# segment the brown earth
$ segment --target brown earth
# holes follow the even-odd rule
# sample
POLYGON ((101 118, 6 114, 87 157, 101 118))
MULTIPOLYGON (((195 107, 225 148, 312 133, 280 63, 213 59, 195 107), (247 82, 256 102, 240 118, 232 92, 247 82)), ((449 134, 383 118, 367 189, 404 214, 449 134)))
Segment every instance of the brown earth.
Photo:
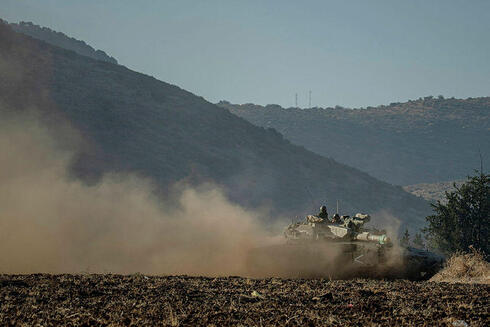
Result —
POLYGON ((238 277, 217 278, 180 276, 158 277, 139 275, 56 275, 38 274, 34 275, 0 275, 0 326, 35 326, 132 326, 240 326, 402 326, 485 326, 489 320, 490 285, 476 284, 457 284, 426 282, 415 282, 403 280, 387 281, 362 279, 338 281, 323 279, 249 279, 238 277))

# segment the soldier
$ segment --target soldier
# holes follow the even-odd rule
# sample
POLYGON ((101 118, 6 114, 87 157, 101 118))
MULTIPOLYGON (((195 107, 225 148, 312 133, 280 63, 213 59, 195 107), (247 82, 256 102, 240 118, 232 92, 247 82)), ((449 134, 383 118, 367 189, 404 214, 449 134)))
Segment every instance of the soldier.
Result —
POLYGON ((341 221, 340 215, 337 213, 333 215, 332 219, 332 223, 340 223, 341 221))
POLYGON ((328 214, 327 209, 325 205, 324 205, 320 207, 320 212, 317 216, 320 218, 324 218, 322 219, 328 220, 328 214))

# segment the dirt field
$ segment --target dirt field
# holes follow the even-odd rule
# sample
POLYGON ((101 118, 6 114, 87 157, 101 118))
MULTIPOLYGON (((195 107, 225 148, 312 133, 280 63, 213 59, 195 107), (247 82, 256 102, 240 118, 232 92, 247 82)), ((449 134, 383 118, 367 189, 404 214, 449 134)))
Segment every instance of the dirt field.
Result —
POLYGON ((398 280, 394 281, 381 281, 361 279, 347 281, 262 279, 254 280, 239 277, 213 278, 177 276, 173 277, 149 277, 141 275, 38 275, 0 275, 0 325, 51 326, 63 325, 68 326, 220 326, 234 325, 251 326, 393 326, 402 325, 425 326, 484 326, 489 323, 490 286, 477 284, 454 284, 398 280))

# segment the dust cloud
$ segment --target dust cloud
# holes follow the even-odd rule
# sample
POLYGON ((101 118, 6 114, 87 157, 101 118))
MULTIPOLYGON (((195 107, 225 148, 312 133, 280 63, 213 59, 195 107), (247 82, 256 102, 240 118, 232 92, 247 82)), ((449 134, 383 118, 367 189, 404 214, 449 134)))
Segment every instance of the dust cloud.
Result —
MULTIPOLYGON (((340 265, 337 260, 342 251, 328 244, 303 247, 285 246, 283 237, 260 224, 265 213, 245 209, 230 202, 219 188, 210 184, 193 187, 179 185, 164 198, 159 198, 151 181, 133 174, 106 174, 96 185, 88 185, 70 176, 70 165, 76 154, 70 149, 83 147, 83 143, 75 131, 66 126, 45 125, 33 112, 0 118, 0 273, 110 273, 179 274, 213 276, 237 275, 255 277, 349 277, 355 269, 347 261, 340 265)), ((388 214, 377 214, 377 221, 384 228, 391 226, 391 235, 396 234, 400 222, 388 214)), ((389 266, 399 265, 392 259, 389 266)))
POLYGON ((176 196, 177 206, 166 206, 155 194, 151 181, 134 175, 108 174, 98 184, 90 186, 69 176, 69 165, 74 153, 67 150, 64 136, 49 130, 32 115, 25 115, 20 118, 1 118, 0 127, 0 273, 31 273, 35 272, 64 273, 94 272, 103 273, 187 274, 192 275, 246 275, 246 257, 249 250, 262 244, 268 244, 274 239, 266 234, 258 221, 258 213, 245 210, 229 202, 219 189, 211 185, 203 185, 197 188, 179 187, 176 196))

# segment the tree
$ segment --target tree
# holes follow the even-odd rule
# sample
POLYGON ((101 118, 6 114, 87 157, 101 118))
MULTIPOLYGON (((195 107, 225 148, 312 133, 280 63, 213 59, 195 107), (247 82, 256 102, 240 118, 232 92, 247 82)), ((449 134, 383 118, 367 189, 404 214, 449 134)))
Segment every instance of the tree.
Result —
POLYGON ((400 241, 400 245, 405 247, 410 245, 410 235, 408 231, 408 229, 406 229, 403 235, 403 236, 400 241))
POLYGON ((490 200, 490 175, 484 174, 482 170, 476 172, 475 176, 469 176, 466 182, 459 187, 454 184, 455 191, 450 192, 446 192, 446 197, 447 203, 438 202, 432 205, 435 214, 425 217, 429 225, 424 231, 431 247, 435 248, 446 254, 448 254, 458 251, 467 252, 471 244, 475 249, 480 249, 487 257, 490 253, 488 238, 489 236, 490 200))
POLYGON ((423 249, 425 246, 421 233, 416 233, 414 237, 413 242, 414 247, 418 248, 423 249))

